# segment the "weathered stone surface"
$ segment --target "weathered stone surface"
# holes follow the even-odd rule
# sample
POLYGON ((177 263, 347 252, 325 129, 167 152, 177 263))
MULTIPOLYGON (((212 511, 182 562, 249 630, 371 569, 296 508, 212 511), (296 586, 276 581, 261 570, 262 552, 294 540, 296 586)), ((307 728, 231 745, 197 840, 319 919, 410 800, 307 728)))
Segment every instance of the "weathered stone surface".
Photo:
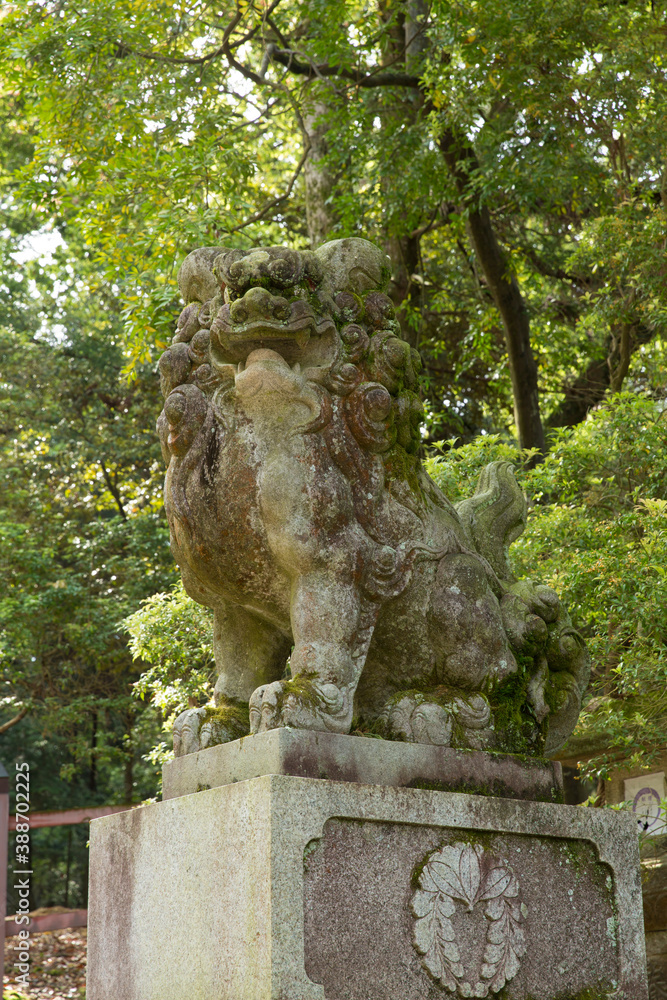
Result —
POLYGON ((361 726, 414 743, 549 754, 565 741, 576 723, 589 669, 588 652, 554 591, 531 580, 515 580, 508 563, 508 547, 525 526, 526 504, 508 463, 494 462, 484 471, 474 496, 455 507, 427 476, 419 458, 422 405, 418 395, 419 355, 403 341, 386 288, 390 261, 380 249, 359 238, 327 242, 314 253, 278 247, 237 250, 204 247, 187 257, 179 278, 186 301, 173 343, 159 362, 165 404, 158 425, 167 470, 165 496, 173 550, 190 596, 215 610, 216 715, 196 708, 180 716, 176 728, 176 753, 184 754, 242 735, 232 709, 249 702, 249 729, 259 732, 285 726, 347 734, 354 716, 361 726))
POLYGON ((562 801, 562 768, 557 762, 477 751, 414 744, 287 728, 280 728, 176 758, 163 767, 163 800, 267 774, 285 774, 304 777, 403 787, 421 787, 538 801, 562 801))
POLYGON ((556 1000, 582 997, 647 1000, 637 840, 632 817, 607 811, 416 789, 395 788, 274 775, 222 786, 92 822, 88 1000, 407 1000, 493 995, 496 986, 506 1000, 556 1000))

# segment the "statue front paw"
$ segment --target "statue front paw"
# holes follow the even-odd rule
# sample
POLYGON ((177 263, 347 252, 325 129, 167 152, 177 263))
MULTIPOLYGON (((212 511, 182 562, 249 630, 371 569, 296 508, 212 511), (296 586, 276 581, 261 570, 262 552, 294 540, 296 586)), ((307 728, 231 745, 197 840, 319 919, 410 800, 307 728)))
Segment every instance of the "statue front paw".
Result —
POLYGON ((505 628, 514 650, 533 660, 527 691, 527 704, 545 734, 544 754, 550 755, 564 744, 576 725, 580 710, 582 696, 587 685, 590 671, 590 657, 583 639, 573 627, 565 608, 551 588, 525 580, 512 585, 502 600, 501 607, 505 628))
POLYGON ((409 742, 439 746, 456 746, 471 749, 483 749, 493 744, 493 725, 490 706, 485 696, 477 691, 459 695, 435 691, 430 693, 406 693, 394 698, 384 713, 388 736, 409 742))
POLYGON ((391 736, 408 742, 442 746, 450 746, 453 724, 452 714, 436 703, 419 701, 410 696, 405 696, 392 706, 387 717, 387 727, 391 736))
POLYGON ((353 694, 332 684, 325 684, 299 674, 291 680, 277 681, 257 688, 250 699, 250 729, 253 734, 285 726, 296 728, 343 733, 349 733, 352 720, 353 694))
POLYGON ((183 756, 206 748, 235 740, 247 735, 249 731, 248 712, 247 707, 242 703, 223 702, 217 706, 210 705, 199 708, 187 709, 178 716, 173 725, 174 757, 183 756))

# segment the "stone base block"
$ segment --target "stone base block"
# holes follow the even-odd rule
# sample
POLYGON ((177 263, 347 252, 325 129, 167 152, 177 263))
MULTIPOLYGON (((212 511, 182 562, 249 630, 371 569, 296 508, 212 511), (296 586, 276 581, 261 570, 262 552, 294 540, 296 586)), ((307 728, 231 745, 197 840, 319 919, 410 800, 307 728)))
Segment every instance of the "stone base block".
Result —
POLYGON ((267 774, 280 774, 380 785, 425 788, 558 803, 564 799, 561 763, 545 759, 385 740, 282 727, 176 758, 163 767, 163 800, 267 774))
POLYGON ((280 775, 269 775, 209 789, 92 822, 87 1000, 438 1000, 443 997, 497 997, 509 1000, 648 1000, 637 839, 633 817, 601 810, 429 790, 365 785, 280 775))

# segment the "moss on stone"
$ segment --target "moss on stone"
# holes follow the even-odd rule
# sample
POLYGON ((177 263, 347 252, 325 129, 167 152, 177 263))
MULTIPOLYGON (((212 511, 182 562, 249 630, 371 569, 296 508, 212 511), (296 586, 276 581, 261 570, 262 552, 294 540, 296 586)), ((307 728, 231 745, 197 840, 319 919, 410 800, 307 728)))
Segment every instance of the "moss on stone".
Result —
POLYGON ((549 682, 545 685, 544 694, 544 699, 552 714, 555 714, 562 709, 569 699, 573 682, 572 675, 564 671, 550 671, 549 682))
POLYGON ((208 726, 209 732, 203 742, 203 748, 237 740, 249 734, 250 727, 249 718, 249 707, 247 703, 230 699, 222 702, 216 706, 210 705, 206 706, 199 716, 198 727, 198 734, 200 738, 200 745, 203 738, 201 734, 204 726, 208 726))
POLYGON ((284 682, 284 697, 291 695, 296 696, 301 703, 310 705, 311 707, 319 709, 325 707, 325 699, 314 683, 319 678, 315 672, 304 672, 294 676, 288 681, 284 682))
POLYGON ((316 672, 303 672, 282 681, 280 690, 276 690, 276 715, 282 715, 284 705, 289 698, 293 697, 302 705, 308 706, 317 711, 326 710, 326 702, 322 694, 316 686, 315 682, 318 678, 316 672))
POLYGON ((538 756, 542 753, 544 748, 546 723, 539 724, 528 707, 527 696, 530 677, 529 668, 534 664, 519 657, 518 670, 496 689, 489 697, 493 714, 496 737, 496 750, 538 756))
POLYGON ((249 734, 249 703, 228 699, 215 706, 207 706, 200 725, 211 723, 220 728, 238 730, 240 736, 249 734))
POLYGON ((411 490, 421 502, 425 501, 426 495, 421 483, 419 474, 421 466, 419 455, 408 453, 403 446, 397 443, 383 456, 387 485, 392 481, 400 480, 407 482, 411 490))

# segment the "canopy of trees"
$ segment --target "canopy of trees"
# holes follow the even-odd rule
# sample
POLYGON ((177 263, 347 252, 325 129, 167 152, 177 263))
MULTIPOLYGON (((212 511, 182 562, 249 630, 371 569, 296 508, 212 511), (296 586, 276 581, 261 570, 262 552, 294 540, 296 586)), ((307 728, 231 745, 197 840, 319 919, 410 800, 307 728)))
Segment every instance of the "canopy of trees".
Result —
POLYGON ((575 424, 608 389, 619 390, 638 345, 651 341, 664 322, 665 108, 664 35, 667 23, 665 3, 588 0, 492 0, 485 2, 379 0, 377 4, 284 0, 230 5, 127 0, 79 5, 19 0, 2 21, 10 116, 32 122, 33 158, 24 171, 24 194, 44 211, 65 217, 82 232, 111 281, 121 281, 128 334, 136 358, 169 339, 175 267, 185 252, 200 244, 278 242, 306 245, 332 236, 358 234, 385 243, 394 263, 393 297, 403 308, 405 334, 428 355, 435 421, 473 435, 486 416, 505 423, 510 399, 521 446, 543 449, 545 428, 575 424))
POLYGON ((592 698, 570 752, 604 770, 617 755, 663 747, 667 589, 663 568, 667 519, 664 346, 667 311, 667 53, 667 5, 661 0, 432 0, 262 0, 215 4, 199 0, 103 0, 73 4, 55 0, 13 0, 2 15, 0 38, 0 216, 0 335, 3 352, 0 457, 3 592, 0 598, 0 649, 6 722, 28 711, 3 737, 14 754, 20 730, 52 734, 65 775, 81 774, 93 793, 103 771, 107 798, 147 794, 151 771, 143 758, 174 710, 206 698, 212 665, 206 618, 181 595, 157 597, 175 580, 160 511, 160 467, 151 424, 159 407, 151 365, 170 339, 179 304, 175 276, 183 257, 196 246, 277 244, 306 247, 340 236, 360 235, 384 245, 394 265, 391 289, 406 337, 425 357, 426 447, 434 474, 453 498, 467 490, 485 458, 514 456, 533 504, 529 531, 516 548, 517 566, 556 584, 591 643, 595 664, 592 698), (36 260, 46 233, 59 235, 51 259, 36 260), (135 664, 121 622, 129 614, 135 664))

